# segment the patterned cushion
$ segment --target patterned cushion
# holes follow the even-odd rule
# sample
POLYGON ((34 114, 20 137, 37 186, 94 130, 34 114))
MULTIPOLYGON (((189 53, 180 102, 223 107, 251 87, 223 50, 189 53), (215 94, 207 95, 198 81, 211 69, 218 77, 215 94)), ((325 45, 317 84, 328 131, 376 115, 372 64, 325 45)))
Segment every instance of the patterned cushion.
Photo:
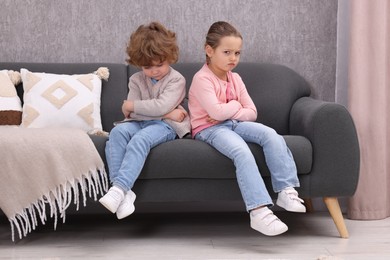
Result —
POLYGON ((21 69, 21 74, 24 90, 24 100, 22 122, 21 126, 30 128, 57 127, 78 128, 86 131, 95 130, 102 130, 101 118, 100 116, 101 78, 96 73, 73 75, 43 73, 31 72, 26 69, 21 69))
POLYGON ((21 101, 17 94, 15 87, 20 81, 20 76, 19 72, 15 72, 10 70, 1 70, 0 73, 0 125, 20 125, 21 121, 22 114, 22 110, 21 101))

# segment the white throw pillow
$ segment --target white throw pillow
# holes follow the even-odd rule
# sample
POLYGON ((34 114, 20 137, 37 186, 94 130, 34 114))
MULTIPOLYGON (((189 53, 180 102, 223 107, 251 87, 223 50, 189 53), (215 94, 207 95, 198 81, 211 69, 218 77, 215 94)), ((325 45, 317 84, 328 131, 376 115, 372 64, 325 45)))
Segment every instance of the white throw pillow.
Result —
POLYGON ((17 94, 15 86, 20 83, 20 73, 10 70, 0 70, 0 125, 19 125, 21 122, 21 117, 22 111, 21 100, 17 94))
POLYGON ((108 68, 100 68, 97 72, 86 74, 72 75, 31 72, 26 69, 21 69, 21 75, 24 91, 24 98, 22 121, 21 126, 29 128, 58 127, 75 128, 81 129, 87 132, 91 130, 102 130, 101 118, 100 113, 102 79, 108 80, 108 68))

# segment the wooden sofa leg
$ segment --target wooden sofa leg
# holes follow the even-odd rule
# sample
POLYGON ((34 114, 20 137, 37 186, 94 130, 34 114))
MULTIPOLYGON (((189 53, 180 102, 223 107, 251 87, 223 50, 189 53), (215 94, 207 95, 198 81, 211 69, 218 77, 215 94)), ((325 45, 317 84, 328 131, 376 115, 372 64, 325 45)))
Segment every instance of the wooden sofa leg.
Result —
POLYGON ((304 204, 306 208, 306 212, 310 213, 314 212, 313 203, 312 205, 312 200, 309 198, 304 198, 303 201, 304 199, 304 204))
POLYGON ((334 222, 338 230, 341 237, 344 238, 348 238, 349 236, 344 220, 338 201, 338 199, 334 197, 324 197, 323 200, 325 203, 334 222))

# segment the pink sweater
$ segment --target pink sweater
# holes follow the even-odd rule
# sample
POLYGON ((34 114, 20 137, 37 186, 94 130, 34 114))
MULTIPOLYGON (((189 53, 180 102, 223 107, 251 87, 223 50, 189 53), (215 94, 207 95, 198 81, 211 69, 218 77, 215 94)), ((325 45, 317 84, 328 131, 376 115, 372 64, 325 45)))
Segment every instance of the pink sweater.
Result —
POLYGON ((189 107, 193 137, 200 131, 215 124, 207 122, 207 118, 210 117, 219 121, 224 121, 230 119, 234 119, 242 121, 255 121, 257 117, 257 110, 240 76, 236 73, 228 72, 228 80, 231 84, 231 94, 232 100, 227 103, 226 96, 226 90, 228 82, 221 80, 208 68, 206 63, 194 76, 189 92, 189 107))

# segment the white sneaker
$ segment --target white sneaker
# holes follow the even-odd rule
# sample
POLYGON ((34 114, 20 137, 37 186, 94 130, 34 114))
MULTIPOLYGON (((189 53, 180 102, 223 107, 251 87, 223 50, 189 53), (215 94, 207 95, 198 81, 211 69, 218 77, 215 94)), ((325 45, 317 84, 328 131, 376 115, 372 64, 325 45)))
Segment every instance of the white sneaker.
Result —
POLYGON ((124 192, 119 188, 114 186, 109 189, 109 190, 103 197, 99 199, 99 202, 110 211, 114 214, 117 210, 120 204, 123 200, 125 195, 124 196, 124 192))
POLYGON ((136 194, 133 191, 129 190, 126 194, 123 201, 120 204, 116 212, 117 217, 118 219, 122 219, 132 214, 135 210, 134 202, 136 198, 136 194))
POLYGON ((250 226, 254 229, 265 235, 270 236, 275 236, 283 233, 287 231, 288 229, 287 225, 282 222, 278 217, 274 215, 272 211, 266 207, 265 207, 261 209, 259 213, 255 215, 251 212, 250 217, 250 226))
POLYGON ((276 203, 279 206, 287 210, 287 211, 296 212, 306 212, 306 207, 302 204, 304 201, 298 197, 298 193, 294 188, 290 187, 282 190, 278 195, 278 197, 276 203))

